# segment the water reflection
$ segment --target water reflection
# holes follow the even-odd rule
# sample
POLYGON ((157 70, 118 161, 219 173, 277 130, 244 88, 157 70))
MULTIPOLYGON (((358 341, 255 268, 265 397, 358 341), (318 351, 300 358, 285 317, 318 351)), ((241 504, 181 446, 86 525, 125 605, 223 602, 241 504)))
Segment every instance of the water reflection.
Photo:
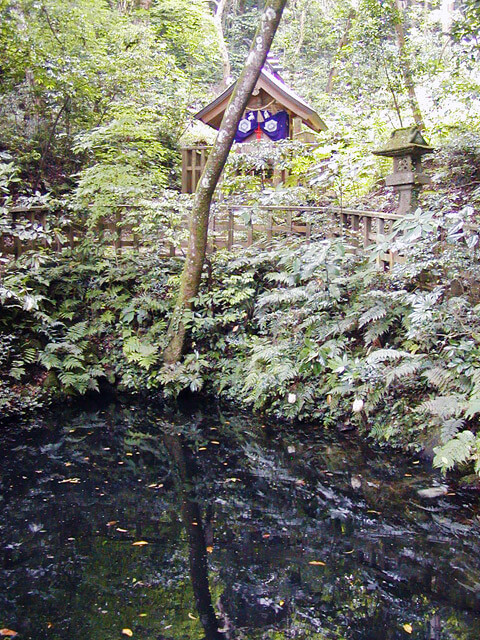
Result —
POLYGON ((202 517, 193 486, 193 478, 190 468, 189 458, 192 454, 179 435, 166 435, 163 438, 164 443, 174 465, 175 486, 180 504, 181 517, 188 537, 189 557, 189 571, 196 604, 200 620, 205 632, 206 640, 218 640, 225 639, 225 635, 219 631, 219 624, 213 609, 208 577, 207 545, 202 517))
POLYGON ((1 490, 0 548, 3 573, 0 594, 0 627, 17 631, 21 640, 109 640, 122 637, 122 629, 129 629, 138 640, 215 640, 222 638, 274 640, 405 640, 479 640, 480 566, 478 499, 452 486, 440 491, 440 483, 420 461, 376 454, 354 439, 337 439, 316 429, 276 428, 269 432, 250 418, 207 414, 174 420, 151 411, 113 408, 107 413, 59 416, 53 431, 6 445, 0 462, 1 490))

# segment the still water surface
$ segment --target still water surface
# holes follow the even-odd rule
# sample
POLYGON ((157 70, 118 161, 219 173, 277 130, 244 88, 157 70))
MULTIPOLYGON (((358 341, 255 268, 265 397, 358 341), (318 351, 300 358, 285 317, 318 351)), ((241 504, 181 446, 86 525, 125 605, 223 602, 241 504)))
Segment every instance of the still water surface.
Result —
POLYGON ((130 637, 141 640, 193 640, 227 638, 251 640, 388 640, 412 638, 425 640, 478 640, 480 636, 480 511, 478 494, 449 486, 422 461, 371 450, 352 435, 327 434, 314 426, 306 428, 265 425, 247 416, 221 414, 214 410, 182 416, 167 416, 152 408, 111 406, 107 410, 59 414, 41 430, 32 430, 24 441, 3 438, 1 458, 0 537, 0 629, 16 631, 18 640, 110 640, 130 637))

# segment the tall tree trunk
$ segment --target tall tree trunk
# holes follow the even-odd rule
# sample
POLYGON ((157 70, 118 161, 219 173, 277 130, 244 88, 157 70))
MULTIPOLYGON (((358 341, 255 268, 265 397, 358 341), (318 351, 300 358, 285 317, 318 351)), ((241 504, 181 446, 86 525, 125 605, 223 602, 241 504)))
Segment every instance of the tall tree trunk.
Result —
POLYGON ((226 5, 228 0, 219 0, 215 1, 216 7, 214 15, 214 24, 217 32, 222 63, 222 89, 226 89, 231 82, 231 68, 229 54, 224 34, 223 23, 223 18, 226 5))
POLYGON ((243 70, 237 82, 226 110, 215 142, 196 190, 190 219, 188 247, 175 308, 168 331, 168 344, 163 355, 165 363, 173 363, 180 360, 184 346, 186 331, 182 318, 184 311, 191 309, 193 299, 198 291, 206 253, 209 215, 212 198, 232 145, 239 121, 245 111, 249 99, 258 79, 280 21, 287 0, 269 0, 262 15, 260 23, 253 41, 243 70))
POLYGON ((332 92, 335 78, 338 72, 337 64, 342 52, 342 50, 348 43, 348 39, 353 20, 355 16, 355 11, 351 10, 348 16, 347 21, 344 32, 339 42, 336 54, 332 63, 329 74, 325 91, 328 95, 332 92))
POLYGON ((406 45, 405 33, 403 23, 403 12, 401 0, 394 0, 395 9, 394 14, 394 23, 398 48, 400 56, 400 64, 404 81, 407 91, 410 105, 415 123, 420 130, 424 130, 425 126, 416 93, 413 77, 406 45))

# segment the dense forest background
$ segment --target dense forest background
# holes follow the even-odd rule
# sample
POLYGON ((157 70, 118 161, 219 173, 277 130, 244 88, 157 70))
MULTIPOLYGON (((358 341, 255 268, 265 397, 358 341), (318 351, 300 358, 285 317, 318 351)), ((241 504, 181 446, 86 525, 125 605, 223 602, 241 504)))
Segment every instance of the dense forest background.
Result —
POLYGON ((427 165, 434 184, 423 192, 420 211, 406 217, 401 236, 411 261, 390 274, 379 274, 371 261, 346 254, 341 242, 309 250, 280 246, 273 252, 251 252, 234 259, 219 255, 209 261, 204 287, 188 320, 191 338, 185 361, 169 368, 162 365, 161 354, 181 261, 161 259, 157 250, 160 230, 179 246, 183 230, 170 231, 189 210, 190 196, 179 195, 181 144, 213 141, 211 133, 193 124, 193 113, 219 93, 241 70, 263 6, 261 2, 234 0, 123 0, 118 2, 95 0, 0 0, 0 119, 1 229, 12 234, 8 213, 13 206, 44 205, 57 213, 50 227, 18 226, 12 232, 38 245, 15 262, 2 256, 0 294, 2 309, 0 406, 5 419, 32 414, 54 398, 98 390, 107 384, 139 393, 159 389, 174 396, 184 389, 205 390, 288 419, 322 419, 327 425, 352 424, 381 441, 437 452, 436 463, 444 469, 467 461, 480 467, 476 417, 480 408, 479 289, 476 276, 478 235, 472 231, 480 200, 480 6, 476 0, 338 2, 325 0, 291 0, 271 49, 285 81, 315 108, 330 128, 308 153, 287 145, 232 157, 222 187, 224 196, 250 202, 301 203, 322 201, 392 208, 392 194, 382 186, 390 163, 371 154, 397 127, 417 124, 437 151, 427 165), (114 251, 108 237, 97 234, 118 212, 144 241, 142 257, 114 251), (289 181, 275 190, 265 186, 261 174, 273 156, 289 169, 289 181), (67 222, 82 228, 82 240, 76 247, 54 252, 67 222))

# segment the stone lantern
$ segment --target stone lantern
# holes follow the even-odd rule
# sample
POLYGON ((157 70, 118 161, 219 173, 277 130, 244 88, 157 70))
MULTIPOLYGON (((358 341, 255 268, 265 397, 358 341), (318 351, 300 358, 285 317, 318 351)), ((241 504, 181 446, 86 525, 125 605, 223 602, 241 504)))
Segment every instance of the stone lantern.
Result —
POLYGON ((423 155, 431 153, 435 150, 427 144, 420 131, 416 126, 394 130, 388 142, 381 148, 372 152, 377 156, 393 157, 393 173, 386 177, 386 186, 392 186, 399 197, 396 213, 403 214, 413 211, 416 207, 418 192, 422 185, 430 183, 430 178, 422 172, 422 166, 421 159, 423 155))

